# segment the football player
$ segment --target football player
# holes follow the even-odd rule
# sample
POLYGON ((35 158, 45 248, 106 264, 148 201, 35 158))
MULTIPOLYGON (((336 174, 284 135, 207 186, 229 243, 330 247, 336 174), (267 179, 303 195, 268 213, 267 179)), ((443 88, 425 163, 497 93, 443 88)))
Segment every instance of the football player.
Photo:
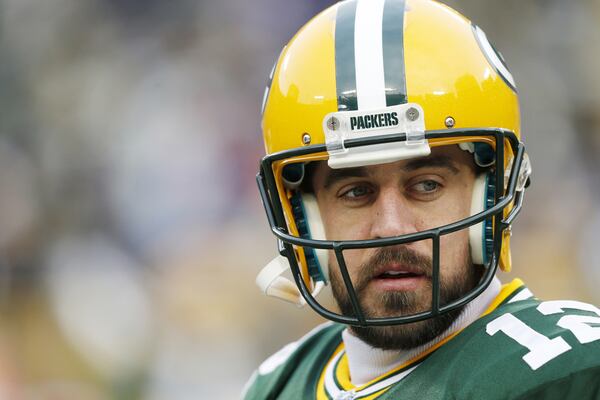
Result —
POLYGON ((510 228, 521 207, 532 169, 521 138, 518 99, 515 82, 501 54, 489 43, 484 31, 447 6, 430 0, 347 0, 330 7, 306 24, 283 50, 274 67, 264 96, 262 126, 267 155, 263 158, 257 180, 272 232, 277 238, 279 255, 261 271, 256 281, 265 294, 310 307, 330 321, 264 361, 245 388, 246 399, 600 399, 600 309, 578 301, 540 301, 518 279, 502 286, 496 275, 497 270, 510 271, 510 228))

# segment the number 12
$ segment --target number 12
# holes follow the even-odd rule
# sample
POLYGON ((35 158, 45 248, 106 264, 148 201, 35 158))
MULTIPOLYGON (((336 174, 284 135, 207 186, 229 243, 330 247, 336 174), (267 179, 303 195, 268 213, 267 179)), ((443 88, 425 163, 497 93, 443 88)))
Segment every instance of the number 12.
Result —
MULTIPOLYGON (((570 345, 561 337, 551 339, 536 331, 513 315, 507 313, 488 323, 485 331, 491 336, 500 331, 530 351, 522 358, 534 371, 549 361, 571 349, 570 345)), ((557 326, 570 330, 581 344, 589 343, 600 339, 600 326, 593 327, 588 324, 600 324, 600 309, 592 305, 576 301, 549 301, 541 303, 537 308, 538 311, 545 315, 549 315, 563 313, 565 309, 570 309, 594 312, 598 317, 591 316, 571 315, 564 316, 558 321, 557 326)))

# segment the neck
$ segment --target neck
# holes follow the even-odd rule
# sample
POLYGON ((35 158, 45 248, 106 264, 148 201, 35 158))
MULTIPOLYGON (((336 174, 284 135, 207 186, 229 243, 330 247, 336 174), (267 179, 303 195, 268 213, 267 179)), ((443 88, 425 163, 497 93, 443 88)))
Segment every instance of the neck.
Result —
POLYGON ((476 298, 465 306, 461 313, 448 329, 429 342, 419 347, 407 350, 384 350, 372 347, 353 335, 348 328, 342 332, 352 384, 356 386, 362 385, 399 366, 435 345, 450 335, 467 327, 482 315, 500 291, 501 285, 499 279, 495 278, 486 290, 476 298))

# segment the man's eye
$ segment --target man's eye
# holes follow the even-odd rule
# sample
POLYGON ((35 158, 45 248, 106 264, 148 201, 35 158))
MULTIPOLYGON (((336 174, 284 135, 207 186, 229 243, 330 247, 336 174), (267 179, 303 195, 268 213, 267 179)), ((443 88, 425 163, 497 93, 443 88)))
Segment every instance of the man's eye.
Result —
POLYGON ((352 200, 361 198, 368 195, 372 192, 370 188, 366 186, 362 185, 364 186, 356 186, 342 193, 341 197, 352 200))
POLYGON ((426 193, 432 193, 439 189, 441 185, 437 182, 433 180, 424 180, 412 186, 412 187, 415 192, 428 194, 426 193))

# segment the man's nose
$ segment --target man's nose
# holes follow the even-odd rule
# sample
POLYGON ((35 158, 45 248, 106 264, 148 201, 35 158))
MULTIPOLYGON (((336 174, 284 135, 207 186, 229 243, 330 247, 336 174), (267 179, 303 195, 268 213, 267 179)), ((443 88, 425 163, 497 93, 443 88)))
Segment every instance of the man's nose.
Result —
POLYGON ((414 205, 412 205, 398 187, 389 187, 381 189, 372 209, 373 213, 372 217, 371 234, 371 238, 380 238, 397 236, 416 232, 418 221, 413 209, 414 205))

